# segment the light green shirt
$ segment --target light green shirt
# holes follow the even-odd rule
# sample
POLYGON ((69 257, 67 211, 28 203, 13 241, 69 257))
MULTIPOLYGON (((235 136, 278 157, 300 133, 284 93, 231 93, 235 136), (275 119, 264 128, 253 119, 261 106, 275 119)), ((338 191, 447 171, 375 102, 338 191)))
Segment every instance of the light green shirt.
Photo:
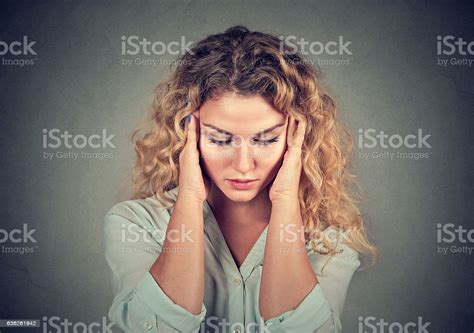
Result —
MULTIPOLYGON (((164 292, 148 271, 160 254, 166 229, 173 208, 165 208, 153 196, 145 199, 129 200, 114 205, 106 215, 104 224, 105 254, 111 273, 114 298, 108 314, 111 321, 126 332, 138 333, 143 332, 221 332, 236 333, 259 332, 341 332, 341 323, 340 318, 349 284, 353 274, 360 265, 358 253, 342 242, 338 247, 339 252, 327 263, 322 274, 321 269, 327 260, 327 256, 320 254, 307 245, 308 258, 318 278, 319 282, 297 307, 278 316, 264 321, 259 312, 259 288, 261 277, 265 243, 268 226, 264 229, 239 269, 236 264, 207 201, 204 202, 205 294, 200 314, 195 315, 172 301, 164 292)), ((176 199, 178 187, 167 192, 170 197, 176 199)))

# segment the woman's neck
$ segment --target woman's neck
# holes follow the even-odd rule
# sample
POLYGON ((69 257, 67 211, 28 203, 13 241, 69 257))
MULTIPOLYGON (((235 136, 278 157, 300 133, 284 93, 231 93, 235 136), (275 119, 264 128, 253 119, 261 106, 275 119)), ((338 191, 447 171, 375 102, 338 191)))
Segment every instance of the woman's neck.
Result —
POLYGON ((212 184, 207 201, 211 207, 216 218, 219 224, 245 225, 250 224, 266 224, 270 221, 271 207, 271 202, 268 195, 268 189, 265 189, 258 194, 255 198, 247 202, 237 202, 229 200, 225 194, 216 186, 212 184))

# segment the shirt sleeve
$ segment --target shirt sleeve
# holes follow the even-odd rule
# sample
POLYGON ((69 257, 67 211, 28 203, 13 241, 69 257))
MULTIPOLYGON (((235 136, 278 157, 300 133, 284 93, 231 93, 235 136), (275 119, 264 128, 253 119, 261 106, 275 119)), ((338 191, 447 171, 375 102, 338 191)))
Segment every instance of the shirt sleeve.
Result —
POLYGON ((105 256, 111 272, 114 299, 108 313, 109 318, 117 326, 126 332, 138 333, 143 332, 199 332, 201 322, 205 317, 206 309, 203 303, 200 314, 193 314, 171 300, 164 292, 148 270, 161 252, 163 233, 155 227, 153 222, 148 218, 140 216, 137 211, 123 204, 119 209, 111 209, 104 219, 105 256))
POLYGON ((311 265, 318 278, 318 283, 296 308, 286 312, 276 317, 264 321, 264 326, 271 332, 291 332, 295 331, 321 333, 340 333, 342 329, 340 317, 341 315, 350 281, 355 271, 360 265, 359 254, 354 250, 345 244, 340 244, 337 248, 340 252, 335 254, 327 263, 328 256, 312 251, 309 252, 308 257, 311 265), (324 265, 324 270, 321 271, 324 265))

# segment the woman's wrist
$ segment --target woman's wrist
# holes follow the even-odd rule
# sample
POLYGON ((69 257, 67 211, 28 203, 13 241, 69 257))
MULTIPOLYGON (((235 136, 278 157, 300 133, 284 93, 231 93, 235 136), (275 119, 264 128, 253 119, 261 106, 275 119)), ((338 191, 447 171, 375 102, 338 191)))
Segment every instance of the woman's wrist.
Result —
POLYGON ((272 209, 280 209, 278 208, 285 209, 298 209, 299 207, 299 201, 296 195, 295 197, 281 198, 271 200, 272 205, 272 209))
POLYGON ((188 192, 184 191, 180 191, 177 196, 176 204, 177 203, 178 205, 178 201, 181 205, 179 205, 183 207, 192 206, 198 206, 201 208, 203 207, 204 201, 196 196, 195 194, 188 192))

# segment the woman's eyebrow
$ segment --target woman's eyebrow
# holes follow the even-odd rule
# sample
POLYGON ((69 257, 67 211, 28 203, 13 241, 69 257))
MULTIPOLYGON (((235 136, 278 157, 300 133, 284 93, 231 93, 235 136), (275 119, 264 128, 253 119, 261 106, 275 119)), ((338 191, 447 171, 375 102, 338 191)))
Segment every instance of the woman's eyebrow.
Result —
MULTIPOLYGON (((205 123, 202 123, 203 126, 209 127, 217 131, 218 132, 231 136, 235 135, 225 130, 219 128, 213 125, 205 123)), ((273 130, 276 128, 280 127, 285 125, 285 123, 281 123, 275 125, 260 132, 255 134, 255 135, 259 135, 264 134, 273 130)))

